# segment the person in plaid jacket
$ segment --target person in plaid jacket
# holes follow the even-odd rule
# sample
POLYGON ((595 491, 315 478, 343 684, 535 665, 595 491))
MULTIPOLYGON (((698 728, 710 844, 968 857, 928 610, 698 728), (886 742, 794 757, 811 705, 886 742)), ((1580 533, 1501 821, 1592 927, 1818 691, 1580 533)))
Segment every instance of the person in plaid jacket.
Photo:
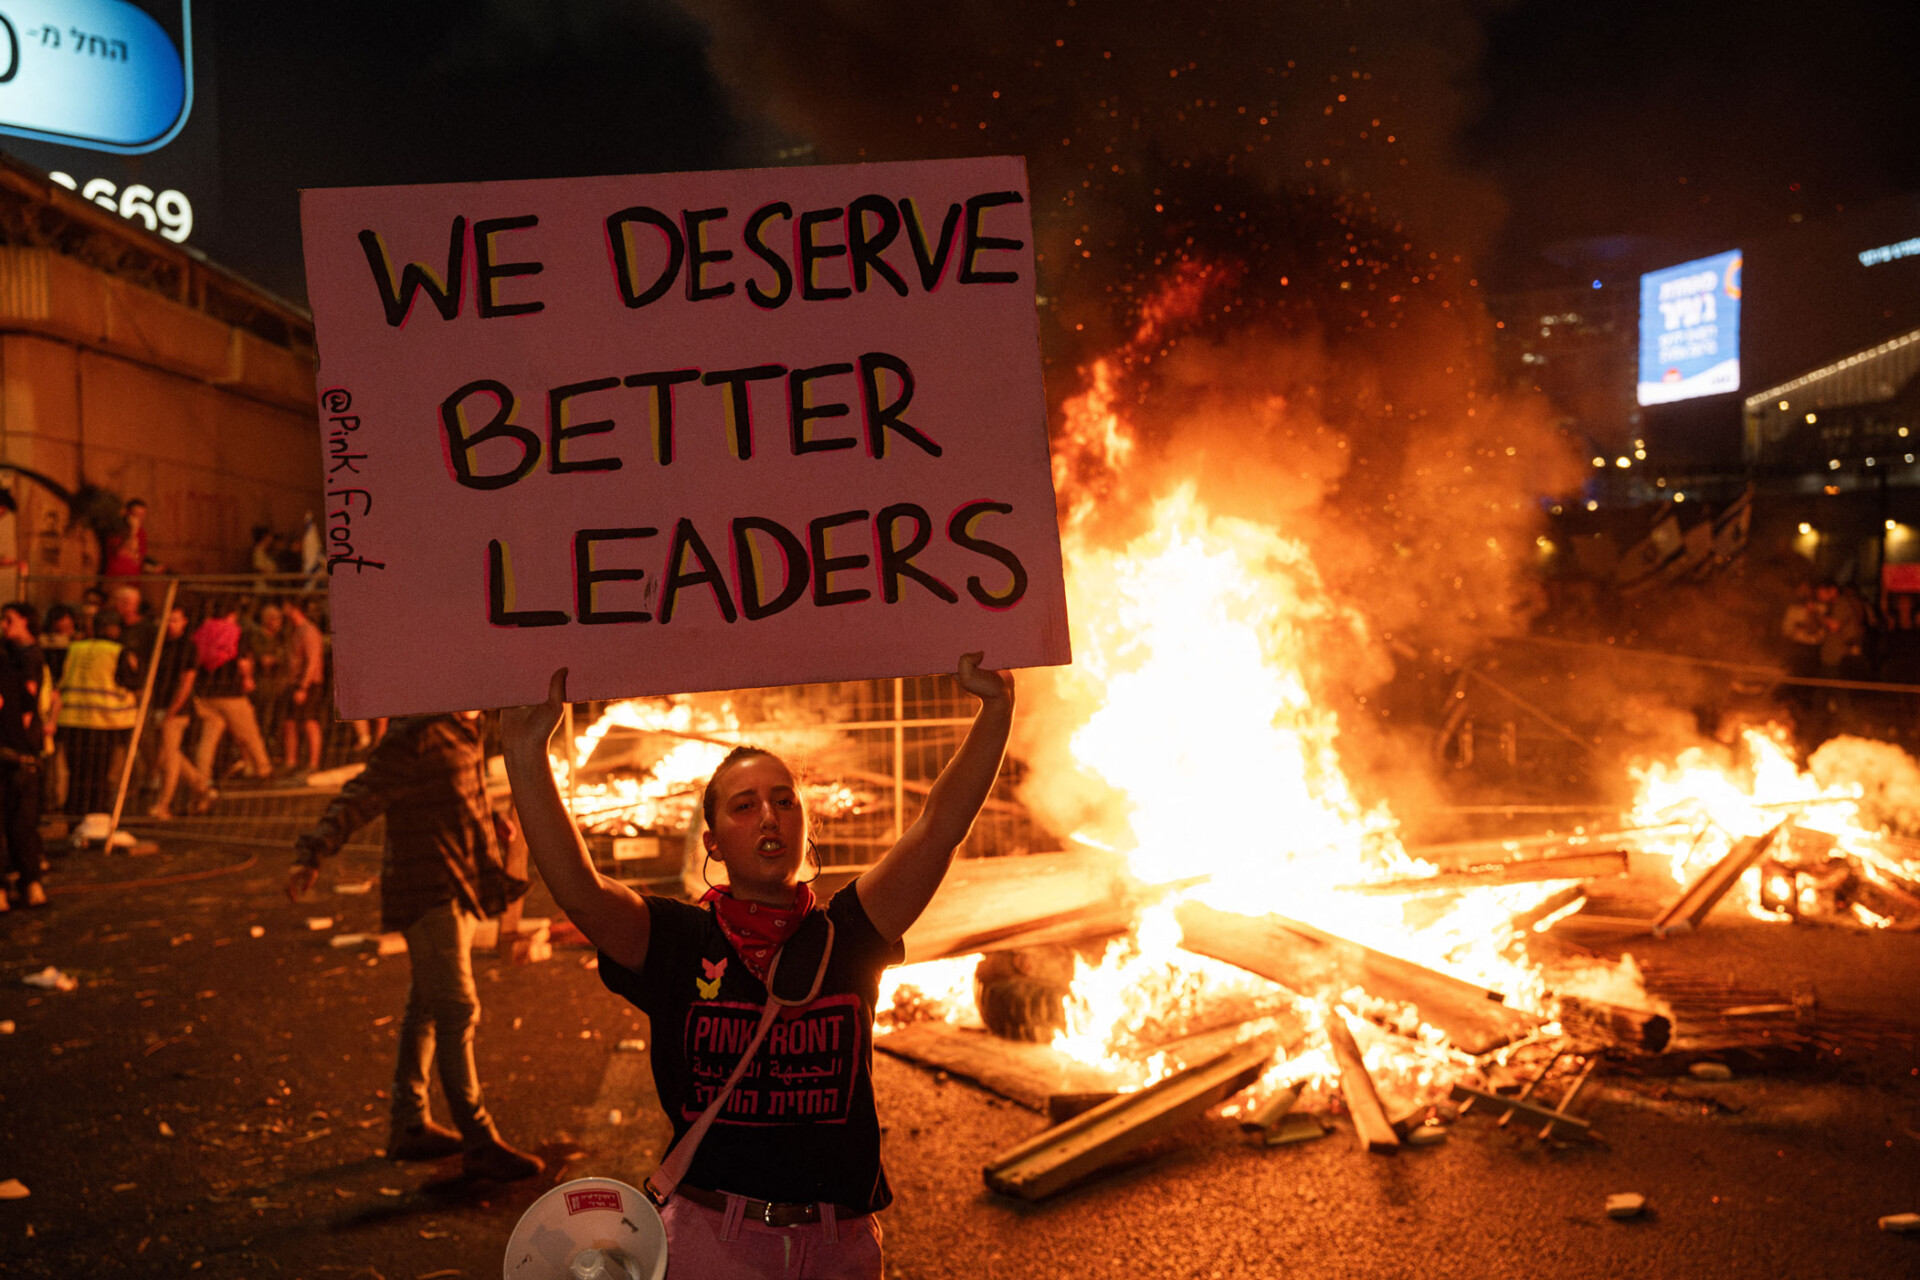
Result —
POLYGON ((514 837, 511 821, 491 809, 485 787, 483 742, 476 712, 397 719, 360 774, 346 783, 313 828, 299 837, 286 891, 296 903, 314 885, 322 858, 336 853, 353 832, 384 814, 386 821, 382 876, 381 928, 406 937, 412 975, 392 1093, 392 1133, 386 1154, 393 1160, 428 1160, 461 1154, 467 1175, 503 1181, 532 1177, 545 1167, 538 1157, 510 1146, 500 1136, 483 1102, 472 1048, 480 1010, 469 954, 478 919, 504 909, 509 893, 500 853, 514 837), (428 1106, 428 1062, 434 1062, 457 1132, 434 1123, 428 1106))

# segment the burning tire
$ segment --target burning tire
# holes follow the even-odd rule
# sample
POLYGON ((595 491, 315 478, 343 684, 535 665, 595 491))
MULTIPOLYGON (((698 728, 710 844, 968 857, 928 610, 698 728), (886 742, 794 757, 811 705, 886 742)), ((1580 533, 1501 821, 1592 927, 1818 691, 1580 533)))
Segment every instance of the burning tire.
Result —
POLYGON ((1074 954, 1065 947, 1039 947, 991 953, 982 958, 974 976, 974 995, 980 1015, 989 1032, 1005 1038, 1046 1044, 1056 1031, 1065 1030, 1065 1003, 1074 973, 1074 954))

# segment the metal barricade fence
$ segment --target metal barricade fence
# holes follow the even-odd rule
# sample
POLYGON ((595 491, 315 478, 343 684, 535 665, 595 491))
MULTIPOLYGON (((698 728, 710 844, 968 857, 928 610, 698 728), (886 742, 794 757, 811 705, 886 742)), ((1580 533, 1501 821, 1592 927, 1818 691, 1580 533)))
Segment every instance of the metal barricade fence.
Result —
MULTIPOLYGON (((22 597, 40 613, 43 650, 74 698, 63 704, 46 775, 46 809, 79 824, 87 813, 107 814, 104 829, 287 849, 362 764, 386 727, 385 721, 341 721, 333 712, 326 584, 300 575, 154 576, 115 583, 93 578, 33 577, 22 582, 22 597), (106 663, 119 677, 110 724, 102 725, 77 677, 100 683, 104 652, 64 635, 68 611, 78 632, 90 631, 89 615, 118 623, 127 664, 106 663), (209 618, 229 619, 230 656, 212 636, 197 646, 196 635, 209 618), (320 655, 317 681, 308 669, 313 644, 300 629, 313 625, 320 655)), ((950 676, 872 680, 576 705, 555 742, 562 788, 602 869, 630 880, 664 880, 699 874, 700 789, 725 750, 741 743, 763 746, 793 760, 805 777, 819 860, 828 869, 852 870, 870 863, 904 830, 971 721, 974 702, 950 676), (580 765, 567 767, 569 743, 580 765)), ((1014 796, 1017 762, 1008 762, 960 855, 994 856, 1053 846, 1014 796)), ((378 849, 382 833, 378 822, 358 832, 349 847, 378 849)))

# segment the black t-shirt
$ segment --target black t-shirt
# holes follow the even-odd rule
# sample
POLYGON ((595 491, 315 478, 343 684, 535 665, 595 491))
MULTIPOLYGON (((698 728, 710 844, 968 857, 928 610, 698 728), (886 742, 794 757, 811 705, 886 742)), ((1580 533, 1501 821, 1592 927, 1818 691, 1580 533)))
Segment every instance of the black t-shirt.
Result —
POLYGON ((195 648, 190 638, 184 635, 176 638, 170 637, 163 642, 155 676, 152 695, 154 705, 164 714, 178 692, 180 681, 187 671, 196 669, 197 657, 195 648))
POLYGON ((47 677, 46 664, 40 649, 35 645, 0 644, 0 747, 37 757, 42 746, 43 734, 38 695, 47 677))
MULTIPOLYGON (((904 958, 904 946, 881 939, 849 884, 825 908, 836 933, 821 993, 805 1010, 784 1010, 704 1139, 684 1180, 697 1187, 780 1203, 830 1202, 863 1213, 883 1209, 893 1200, 880 1161, 878 1124, 871 1081, 873 1017, 881 971, 904 958)), ((598 970, 605 985, 646 1012, 652 1023, 652 1069, 658 1095, 679 1140, 724 1084, 757 1026, 768 992, 740 959, 709 909, 649 895, 650 940, 644 968, 636 973, 601 953, 598 970)))

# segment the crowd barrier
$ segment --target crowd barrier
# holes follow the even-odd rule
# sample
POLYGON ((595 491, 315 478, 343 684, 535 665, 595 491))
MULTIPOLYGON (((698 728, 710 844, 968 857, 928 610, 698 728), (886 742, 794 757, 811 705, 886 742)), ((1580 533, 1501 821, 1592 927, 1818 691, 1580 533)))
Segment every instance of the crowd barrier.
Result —
MULTIPOLYGON (((340 720, 333 709, 326 584, 297 575, 153 576, 116 584, 89 578, 35 577, 22 582, 22 597, 42 615, 43 650, 62 668, 75 643, 47 633, 44 618, 58 605, 83 618, 129 611, 115 586, 137 591, 142 618, 121 639, 138 654, 137 678, 122 689, 104 724, 70 674, 53 750, 43 761, 43 807, 95 841, 113 832, 287 849, 346 781, 359 772, 387 722, 340 720), (205 616, 236 607, 252 662, 251 688, 198 688, 184 700, 163 659, 168 613, 185 611, 187 641, 205 616), (317 693, 295 700, 298 661, 292 654, 295 609, 319 630, 322 674, 317 693), (90 587, 108 598, 89 603, 90 587)), ((974 703, 951 676, 856 681, 574 706, 555 742, 556 776, 600 866, 627 880, 665 880, 699 875, 699 791, 721 755, 743 741, 777 751, 800 764, 815 823, 816 855, 826 869, 853 870, 869 864, 902 833, 971 721, 974 703)), ((1029 851, 1037 838, 1011 768, 1003 773, 961 855, 992 856, 1029 851)), ((349 847, 377 849, 382 833, 378 822, 358 833, 349 847)), ((503 800, 507 790, 495 756, 492 782, 503 800)), ((98 651, 83 665, 98 670, 98 651)))

